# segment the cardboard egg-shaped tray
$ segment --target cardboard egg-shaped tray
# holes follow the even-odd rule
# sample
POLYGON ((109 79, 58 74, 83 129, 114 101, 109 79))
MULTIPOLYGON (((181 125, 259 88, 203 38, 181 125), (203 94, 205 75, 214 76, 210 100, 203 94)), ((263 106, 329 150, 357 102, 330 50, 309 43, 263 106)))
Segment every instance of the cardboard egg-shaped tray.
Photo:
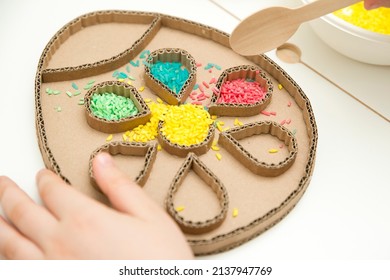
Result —
POLYGON ((118 166, 134 180, 158 203, 170 214, 184 232, 195 254, 212 254, 233 248, 257 236, 277 223, 296 205, 308 186, 313 172, 317 142, 317 127, 309 100, 296 82, 279 66, 265 55, 242 57, 229 48, 229 35, 202 24, 161 14, 126 11, 99 11, 80 16, 67 24, 54 35, 42 53, 37 70, 35 87, 36 121, 38 140, 45 165, 78 190, 99 201, 109 204, 94 182, 90 162, 98 152, 110 152, 118 166), (209 109, 213 120, 208 135, 201 144, 185 147, 171 143, 161 135, 146 143, 129 141, 125 132, 150 121, 150 114, 148 106, 150 102, 161 102, 177 106, 190 103, 209 109), (91 93, 109 91, 133 99, 140 113, 123 121, 108 121, 92 116, 89 108, 91 93), (236 79, 260 83, 266 96, 254 104, 217 103, 219 91, 226 81, 236 79), (172 90, 150 73, 151 64, 159 60, 180 62, 189 72, 189 77, 180 90, 172 90))

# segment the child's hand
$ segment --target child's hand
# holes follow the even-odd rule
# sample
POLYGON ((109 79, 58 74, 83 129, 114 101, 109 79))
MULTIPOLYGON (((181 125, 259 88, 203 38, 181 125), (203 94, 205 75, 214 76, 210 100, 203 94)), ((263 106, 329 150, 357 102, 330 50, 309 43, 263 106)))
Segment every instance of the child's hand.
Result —
POLYGON ((193 258, 191 250, 180 230, 166 212, 151 200, 142 189, 116 168, 111 157, 107 154, 96 155, 93 165, 95 178, 102 191, 107 195, 114 209, 108 207, 80 193, 66 184, 57 175, 45 169, 38 173, 37 180, 38 189, 46 208, 33 202, 13 181, 6 177, 0 177, 0 203, 5 214, 8 218, 9 222, 0 217, 0 256, 12 259, 182 259, 193 258))

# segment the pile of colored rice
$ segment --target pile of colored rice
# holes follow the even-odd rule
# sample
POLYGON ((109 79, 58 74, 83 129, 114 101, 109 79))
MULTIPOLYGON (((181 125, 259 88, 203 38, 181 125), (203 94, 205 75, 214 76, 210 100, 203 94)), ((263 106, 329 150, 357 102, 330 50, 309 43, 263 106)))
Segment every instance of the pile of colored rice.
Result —
POLYGON ((90 107, 91 112, 97 117, 102 118, 106 120, 118 120, 130 117, 135 115, 139 112, 136 106, 133 101, 129 98, 111 93, 108 92, 104 93, 94 93, 91 98, 90 107))
POLYGON ((367 11, 364 7, 363 1, 358 3, 350 6, 339 10, 333 13, 338 17, 354 25, 362 28, 368 30, 381 34, 390 35, 390 8, 383 7, 367 11))
POLYGON ((208 134, 210 126, 213 122, 208 112, 201 106, 186 104, 178 106, 168 105, 161 103, 150 102, 148 105, 152 114, 150 121, 148 123, 139 126, 130 131, 127 131, 124 135, 129 141, 146 142, 155 139, 158 133, 158 127, 159 121, 164 121, 164 125, 161 130, 163 135, 172 143, 187 146, 199 144, 205 140, 208 134))
POLYGON ((162 134, 171 142, 177 144, 187 146, 199 144, 205 140, 208 134, 210 126, 213 122, 208 112, 201 106, 188 104, 177 106, 170 106, 170 108, 164 116, 164 124, 161 130, 162 134))
POLYGON ((184 67, 182 63, 178 62, 164 62, 158 61, 151 65, 150 68, 151 73, 154 77, 165 85, 171 90, 175 93, 178 94, 182 88, 189 77, 189 71, 184 67))
POLYGON ((253 104, 259 101, 263 100, 266 94, 266 90, 257 82, 252 80, 246 79, 235 79, 237 80, 226 81, 221 85, 219 96, 217 103, 242 104, 253 104))

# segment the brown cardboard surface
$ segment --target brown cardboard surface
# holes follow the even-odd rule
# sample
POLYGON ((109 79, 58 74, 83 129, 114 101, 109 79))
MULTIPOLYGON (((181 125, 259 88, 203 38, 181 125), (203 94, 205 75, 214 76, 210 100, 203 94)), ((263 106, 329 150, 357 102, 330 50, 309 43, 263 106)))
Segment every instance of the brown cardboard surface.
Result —
MULTIPOLYGON (((197 157, 222 182, 229 198, 226 217, 220 225, 210 231, 195 234, 187 233, 188 241, 196 254, 209 254, 232 248, 258 235, 282 219, 300 199, 308 185, 313 171, 318 135, 314 116, 308 99, 291 77, 266 56, 243 57, 233 52, 228 45, 228 35, 206 26, 180 19, 158 14, 118 11, 105 11, 82 16, 69 23, 54 36, 43 52, 37 69, 35 94, 36 100, 36 119, 38 140, 45 165, 82 192, 107 204, 106 198, 91 185, 89 173, 90 156, 106 143, 107 134, 90 127, 85 118, 85 107, 78 105, 79 98, 69 97, 64 92, 72 90, 71 83, 77 83, 83 93, 78 97, 84 97, 87 91, 81 88, 92 79, 98 83, 117 80, 112 75, 115 70, 124 71, 130 60, 140 60, 141 52, 146 49, 152 51, 165 48, 180 48, 189 53, 201 66, 197 69, 196 82, 200 84, 213 78, 218 79, 224 70, 242 65, 253 65, 261 68, 273 84, 272 99, 264 110, 276 113, 269 115, 237 116, 242 123, 247 124, 262 121, 273 121, 280 124, 294 136, 299 149, 291 166, 278 176, 270 177, 255 174, 226 149, 219 145, 220 151, 209 150, 197 157), (103 38, 107 32, 119 40, 126 34, 137 34, 137 30, 144 30, 138 39, 130 35, 126 45, 104 44, 104 53, 90 54, 91 50, 80 48, 86 39, 97 34, 103 38), (208 62, 220 65, 221 71, 214 67, 210 71, 204 69, 208 62), (59 95, 46 94, 46 88, 62 91, 59 95), (233 208, 239 209, 238 217, 232 217, 233 208), (222 156, 221 160, 216 159, 216 152, 222 156), (282 84, 284 89, 278 90, 278 84, 282 84), (58 106, 62 108, 61 112, 55 110, 58 106)), ((220 202, 205 182, 190 172, 175 195, 173 204, 187 206, 179 215, 193 221, 203 221, 218 214, 220 202)), ((170 188, 185 159, 171 154, 168 149, 156 152, 153 166, 149 165, 148 174, 143 187, 148 194, 163 207, 170 188)), ((288 141, 265 133, 270 137, 251 136, 239 141, 247 151, 261 152, 266 163, 278 162, 288 154, 288 141), (280 149, 280 153, 272 154, 265 152, 272 148, 280 149)), ((131 67, 130 73, 136 79, 131 83, 136 89, 145 86, 144 66, 131 67)), ((223 128, 233 128, 236 116, 223 116, 216 120, 225 122, 223 128)), ((144 98, 157 99, 155 94, 147 87, 139 94, 144 98)), ((128 163, 122 154, 120 162, 122 168, 131 167, 131 156, 128 163)), ((123 142, 122 133, 115 133, 112 142, 123 142)), ((215 130, 215 140, 219 139, 220 131, 215 130)), ((203 105, 208 106, 211 99, 203 100, 203 105)))

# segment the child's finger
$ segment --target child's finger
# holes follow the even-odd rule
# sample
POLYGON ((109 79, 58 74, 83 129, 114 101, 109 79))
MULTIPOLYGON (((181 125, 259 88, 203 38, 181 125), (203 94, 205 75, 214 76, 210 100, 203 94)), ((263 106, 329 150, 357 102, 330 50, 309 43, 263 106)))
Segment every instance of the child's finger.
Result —
POLYGON ((34 243, 27 239, 23 236, 15 229, 10 225, 0 216, 0 256, 4 257, 7 259, 43 259, 43 253, 34 243))
POLYGON ((145 218, 150 218, 156 215, 161 210, 155 202, 151 200, 143 190, 125 174, 116 167, 111 156, 106 153, 100 153, 95 158, 93 162, 93 171, 95 179, 97 183, 105 195, 108 197, 114 208, 122 212, 145 218))
POLYGON ((61 178, 51 171, 46 169, 44 169, 37 173, 37 183, 39 192, 42 199, 48 209, 57 219, 61 220, 64 218, 82 214, 86 211, 93 211, 94 207, 101 204, 82 194, 64 182, 61 178))
POLYGON ((365 8, 369 10, 374 9, 381 7, 390 7, 390 1, 386 0, 365 0, 364 3, 365 8))
POLYGON ((57 220, 45 209, 31 200, 12 180, 6 177, 0 177, 0 203, 5 214, 9 220, 20 232, 39 246, 45 242, 47 237, 50 235, 57 222, 57 220))

